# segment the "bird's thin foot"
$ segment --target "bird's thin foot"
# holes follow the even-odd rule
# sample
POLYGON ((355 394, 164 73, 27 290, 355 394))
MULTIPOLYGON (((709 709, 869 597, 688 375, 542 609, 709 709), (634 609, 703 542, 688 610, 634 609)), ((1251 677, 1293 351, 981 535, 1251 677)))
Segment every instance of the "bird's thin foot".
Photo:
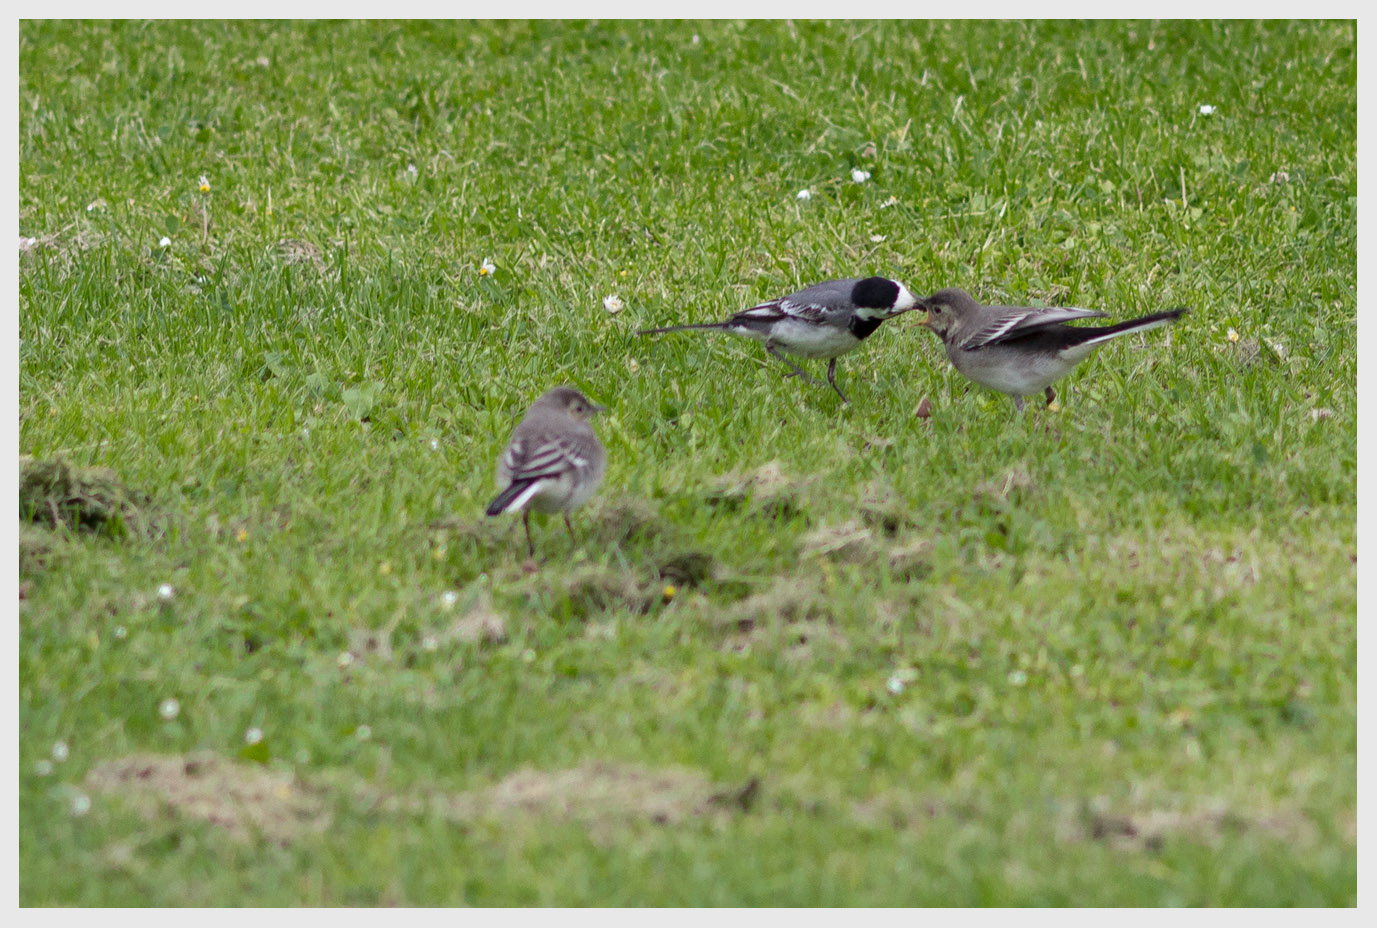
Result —
POLYGON ((849 400, 835 383, 836 360, 834 357, 829 363, 827 375, 828 383, 841 399, 844 405, 849 405, 849 400))

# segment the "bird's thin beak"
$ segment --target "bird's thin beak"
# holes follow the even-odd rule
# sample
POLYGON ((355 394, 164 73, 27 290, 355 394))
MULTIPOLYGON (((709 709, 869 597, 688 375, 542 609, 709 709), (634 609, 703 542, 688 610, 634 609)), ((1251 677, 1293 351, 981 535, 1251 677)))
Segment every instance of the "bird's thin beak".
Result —
POLYGON ((607 407, 602 405, 590 405, 590 414, 594 415, 603 413, 607 411, 607 407))
POLYGON ((931 314, 929 314, 915 324, 926 327, 930 327, 932 319, 931 314))

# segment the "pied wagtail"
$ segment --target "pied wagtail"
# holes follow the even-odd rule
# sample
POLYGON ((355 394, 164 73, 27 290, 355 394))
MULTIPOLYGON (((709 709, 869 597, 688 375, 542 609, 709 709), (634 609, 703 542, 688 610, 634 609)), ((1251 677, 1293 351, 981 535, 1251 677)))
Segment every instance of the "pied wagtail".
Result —
POLYGON ((798 375, 812 383, 817 383, 784 355, 830 359, 827 374, 828 382, 846 404, 847 399, 835 382, 836 359, 859 346, 884 320, 915 308, 916 298, 899 282, 881 277, 840 279, 824 282, 738 312, 723 322, 681 325, 641 330, 638 335, 689 330, 722 330, 745 336, 763 343, 766 351, 794 369, 788 376, 798 375))
POLYGON ((573 387, 561 386, 549 390, 532 405, 515 429, 497 465, 498 486, 504 488, 485 510, 488 517, 515 511, 522 511, 530 556, 534 559, 534 548, 529 525, 529 512, 562 513, 572 541, 574 536, 567 512, 587 501, 601 481, 605 473, 606 453, 587 420, 602 409, 573 387))
POLYGON ((917 302, 917 307, 929 313, 919 324, 930 329, 943 341, 948 357, 959 372, 975 382, 1013 397, 1017 411, 1024 408, 1023 397, 1044 391, 1049 405, 1056 396, 1050 384, 1069 373, 1078 363, 1091 355, 1100 344, 1117 337, 1173 323, 1189 310, 1182 308, 1167 310, 1109 326, 1081 327, 1066 324, 1071 320, 1107 316, 1102 312, 1078 308, 983 306, 961 289, 943 289, 917 302))

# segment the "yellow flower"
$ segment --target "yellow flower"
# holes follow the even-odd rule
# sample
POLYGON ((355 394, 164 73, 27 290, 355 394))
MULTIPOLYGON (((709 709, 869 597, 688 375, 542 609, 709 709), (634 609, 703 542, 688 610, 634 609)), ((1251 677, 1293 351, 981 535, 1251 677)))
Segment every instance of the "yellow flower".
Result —
POLYGON ((495 274, 496 266, 490 259, 485 258, 479 268, 479 276, 492 276, 495 274))
POLYGON ((666 585, 663 590, 663 597, 666 602, 671 601, 677 595, 677 589, 672 585, 666 585))
POLYGON ((247 541, 249 535, 246 529, 240 529, 236 536, 236 540, 241 543, 247 541))
POLYGON ((200 193, 204 194, 208 194, 211 189, 208 179, 205 175, 202 175, 199 180, 199 184, 198 188, 200 193))

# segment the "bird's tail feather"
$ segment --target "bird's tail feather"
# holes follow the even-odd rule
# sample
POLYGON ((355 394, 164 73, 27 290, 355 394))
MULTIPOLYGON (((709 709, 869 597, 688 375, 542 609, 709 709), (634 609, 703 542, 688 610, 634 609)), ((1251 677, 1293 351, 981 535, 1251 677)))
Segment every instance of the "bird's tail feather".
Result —
POLYGON ((687 324, 639 330, 635 333, 638 335, 645 335, 690 330, 723 329, 727 327, 726 323, 718 322, 713 323, 687 324))
POLYGON ((1120 336, 1152 329, 1172 323, 1188 312, 1187 308, 1178 308, 1152 314, 1110 326, 1081 329, 1091 335, 1077 345, 1078 347, 1095 345, 1120 336))
POLYGON ((486 515, 495 516, 510 511, 519 511, 540 488, 542 478, 515 480, 493 500, 486 509, 486 515))

